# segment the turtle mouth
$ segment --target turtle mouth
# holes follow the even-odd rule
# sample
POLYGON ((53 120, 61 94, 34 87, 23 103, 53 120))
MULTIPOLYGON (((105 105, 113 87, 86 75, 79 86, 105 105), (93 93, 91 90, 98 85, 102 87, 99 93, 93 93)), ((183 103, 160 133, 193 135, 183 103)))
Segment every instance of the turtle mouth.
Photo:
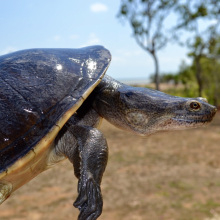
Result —
POLYGON ((172 120, 181 124, 189 125, 194 126, 206 124, 211 122, 215 114, 215 113, 210 115, 202 117, 197 116, 193 116, 189 117, 188 115, 187 119, 185 116, 181 116, 181 115, 173 117, 172 120))
POLYGON ((212 121, 212 118, 206 119, 193 119, 195 118, 190 119, 186 119, 174 117, 175 118, 171 118, 175 121, 176 121, 184 123, 191 123, 189 124, 193 123, 197 124, 198 123, 206 123, 207 122, 208 123, 212 121))

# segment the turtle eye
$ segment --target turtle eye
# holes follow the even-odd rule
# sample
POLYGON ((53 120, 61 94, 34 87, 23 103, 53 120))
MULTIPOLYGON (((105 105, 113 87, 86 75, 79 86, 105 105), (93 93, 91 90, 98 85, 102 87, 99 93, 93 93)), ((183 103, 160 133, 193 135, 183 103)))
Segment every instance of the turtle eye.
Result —
POLYGON ((200 103, 194 101, 190 103, 190 108, 194 110, 199 110, 201 108, 200 103))

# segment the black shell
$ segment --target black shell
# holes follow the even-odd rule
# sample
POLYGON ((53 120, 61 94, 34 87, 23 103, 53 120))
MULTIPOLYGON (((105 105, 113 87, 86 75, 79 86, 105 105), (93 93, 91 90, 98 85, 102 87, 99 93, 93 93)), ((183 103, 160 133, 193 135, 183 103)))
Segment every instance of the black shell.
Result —
POLYGON ((33 49, 20 51, 0 56, 0 145, 0 172, 5 170, 20 158, 27 154, 55 124, 67 110, 74 106, 78 100, 103 74, 106 70, 111 60, 111 56, 108 50, 101 46, 92 46, 79 49, 33 49))

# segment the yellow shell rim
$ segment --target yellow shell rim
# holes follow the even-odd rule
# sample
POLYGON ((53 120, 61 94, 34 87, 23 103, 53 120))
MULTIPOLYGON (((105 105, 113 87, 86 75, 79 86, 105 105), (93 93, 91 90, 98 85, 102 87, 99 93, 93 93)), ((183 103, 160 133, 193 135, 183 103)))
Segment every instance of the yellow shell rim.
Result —
POLYGON ((0 173, 0 179, 2 179, 12 173, 19 169, 21 169, 27 165, 28 165, 31 160, 34 160, 35 156, 38 155, 42 154, 51 144, 54 140, 60 130, 68 120, 76 111, 82 104, 84 101, 101 81, 105 74, 110 64, 110 61, 108 65, 105 69, 102 74, 92 86, 87 90, 85 92, 79 99, 74 106, 69 109, 55 124, 51 129, 34 147, 30 152, 23 157, 17 160, 14 164, 7 168, 4 172, 0 173))

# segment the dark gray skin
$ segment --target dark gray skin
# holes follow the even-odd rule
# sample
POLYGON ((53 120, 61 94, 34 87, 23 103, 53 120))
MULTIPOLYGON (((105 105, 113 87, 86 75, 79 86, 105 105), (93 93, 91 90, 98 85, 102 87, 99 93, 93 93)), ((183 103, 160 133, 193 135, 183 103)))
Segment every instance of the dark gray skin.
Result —
POLYGON ((74 204, 80 211, 79 220, 93 220, 98 218, 102 211, 102 199, 100 187, 102 177, 107 163, 108 149, 104 135, 97 129, 103 117, 119 128, 133 132, 141 136, 145 136, 158 131, 192 128, 209 124, 216 112, 216 108, 208 104, 206 99, 200 98, 190 99, 170 96, 160 92, 144 88, 135 88, 122 84, 107 76, 103 78, 111 60, 111 53, 102 46, 91 46, 86 48, 70 49, 39 49, 29 49, 0 56, 0 170, 0 205, 16 190, 42 172, 50 168, 54 165, 67 158, 73 163, 75 174, 79 180, 78 189, 79 194, 74 204))
POLYGON ((184 98, 171 96, 158 91, 144 88, 136 88, 125 85, 116 81, 108 76, 106 76, 82 105, 61 130, 55 141, 55 151, 58 156, 65 155, 73 163, 75 175, 79 180, 78 187, 78 197, 73 205, 80 210, 79 220, 95 220, 101 215, 103 203, 100 186, 102 177, 107 163, 108 153, 108 147, 104 135, 96 128, 100 124, 100 120, 104 118, 114 125, 124 130, 130 131, 142 136, 146 136, 157 131, 174 130, 199 127, 211 122, 217 110, 215 107, 207 103, 206 99, 200 98, 184 98))

